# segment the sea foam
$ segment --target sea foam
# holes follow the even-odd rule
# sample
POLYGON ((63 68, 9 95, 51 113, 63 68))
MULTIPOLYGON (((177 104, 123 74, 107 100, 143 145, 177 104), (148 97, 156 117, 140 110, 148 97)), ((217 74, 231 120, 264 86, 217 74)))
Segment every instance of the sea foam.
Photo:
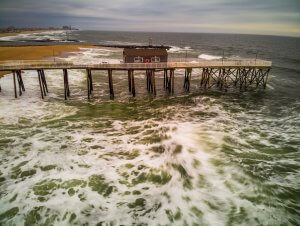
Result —
POLYGON ((215 60, 222 59, 222 56, 217 56, 206 54, 202 54, 198 56, 198 58, 206 60, 215 60))

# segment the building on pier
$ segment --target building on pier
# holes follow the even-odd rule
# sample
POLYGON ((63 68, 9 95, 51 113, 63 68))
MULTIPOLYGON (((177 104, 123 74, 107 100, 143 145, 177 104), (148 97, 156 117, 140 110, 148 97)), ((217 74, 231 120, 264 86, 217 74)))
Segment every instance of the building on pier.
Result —
POLYGON ((167 62, 168 60, 168 56, 167 49, 165 48, 160 48, 152 46, 150 46, 146 47, 124 48, 123 55, 123 62, 126 63, 154 63, 167 62))

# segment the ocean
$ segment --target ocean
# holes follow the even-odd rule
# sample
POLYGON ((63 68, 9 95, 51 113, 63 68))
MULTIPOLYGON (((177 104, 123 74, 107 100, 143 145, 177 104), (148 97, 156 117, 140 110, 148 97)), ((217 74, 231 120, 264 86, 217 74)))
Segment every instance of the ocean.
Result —
MULTIPOLYGON (((273 64, 266 89, 243 91, 233 89, 226 92, 216 89, 204 90, 199 87, 201 70, 193 69, 190 94, 183 91, 183 70, 175 70, 175 94, 170 96, 163 88, 163 74, 157 73, 157 96, 153 97, 146 90, 145 73, 135 71, 136 87, 136 99, 128 93, 127 72, 113 72, 115 99, 109 100, 108 81, 106 72, 93 71, 94 95, 91 101, 87 101, 86 72, 79 70, 69 70, 69 77, 71 96, 70 100, 64 101, 62 71, 45 71, 50 95, 41 100, 36 71, 26 71, 23 76, 26 92, 18 99, 14 98, 12 76, 1 77, 0 111, 0 224, 9 225, 300 225, 300 38, 269 36, 230 34, 145 33, 137 32, 71 31, 69 32, 49 32, 0 38, 0 45, 68 44, 67 39, 76 40, 81 44, 148 44, 151 37, 151 43, 170 45, 169 55, 173 58, 201 59, 206 60, 221 59, 224 55, 225 59, 257 59, 271 60, 273 64)), ((84 63, 121 62, 123 49, 100 48, 87 48, 59 58, 69 61, 84 63)))

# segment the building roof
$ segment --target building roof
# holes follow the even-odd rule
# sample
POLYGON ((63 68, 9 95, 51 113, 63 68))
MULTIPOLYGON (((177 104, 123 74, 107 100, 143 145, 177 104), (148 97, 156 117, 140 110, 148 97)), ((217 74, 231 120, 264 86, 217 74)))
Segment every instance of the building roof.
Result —
POLYGON ((123 54, 127 56, 156 56, 167 55, 167 51, 166 49, 158 48, 125 48, 123 54))
POLYGON ((162 45, 127 45, 117 44, 113 45, 107 44, 95 44, 95 46, 105 47, 116 48, 152 48, 159 49, 159 48, 163 49, 167 49, 168 50, 172 48, 170 46, 162 45))

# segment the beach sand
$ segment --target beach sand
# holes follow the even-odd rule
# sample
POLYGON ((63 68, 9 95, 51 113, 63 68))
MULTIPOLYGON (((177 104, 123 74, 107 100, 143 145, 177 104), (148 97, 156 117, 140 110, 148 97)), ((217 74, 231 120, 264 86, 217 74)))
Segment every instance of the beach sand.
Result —
MULTIPOLYGON (((94 46, 80 45, 55 45, 51 46, 37 46, 15 47, 0 47, 0 61, 13 60, 39 60, 55 56, 60 56, 63 54, 70 52, 79 51, 81 47, 82 48, 95 48, 94 46)), ((1 70, 0 74, 0 78, 1 77, 6 74, 11 73, 9 72, 2 72, 1 70)))

